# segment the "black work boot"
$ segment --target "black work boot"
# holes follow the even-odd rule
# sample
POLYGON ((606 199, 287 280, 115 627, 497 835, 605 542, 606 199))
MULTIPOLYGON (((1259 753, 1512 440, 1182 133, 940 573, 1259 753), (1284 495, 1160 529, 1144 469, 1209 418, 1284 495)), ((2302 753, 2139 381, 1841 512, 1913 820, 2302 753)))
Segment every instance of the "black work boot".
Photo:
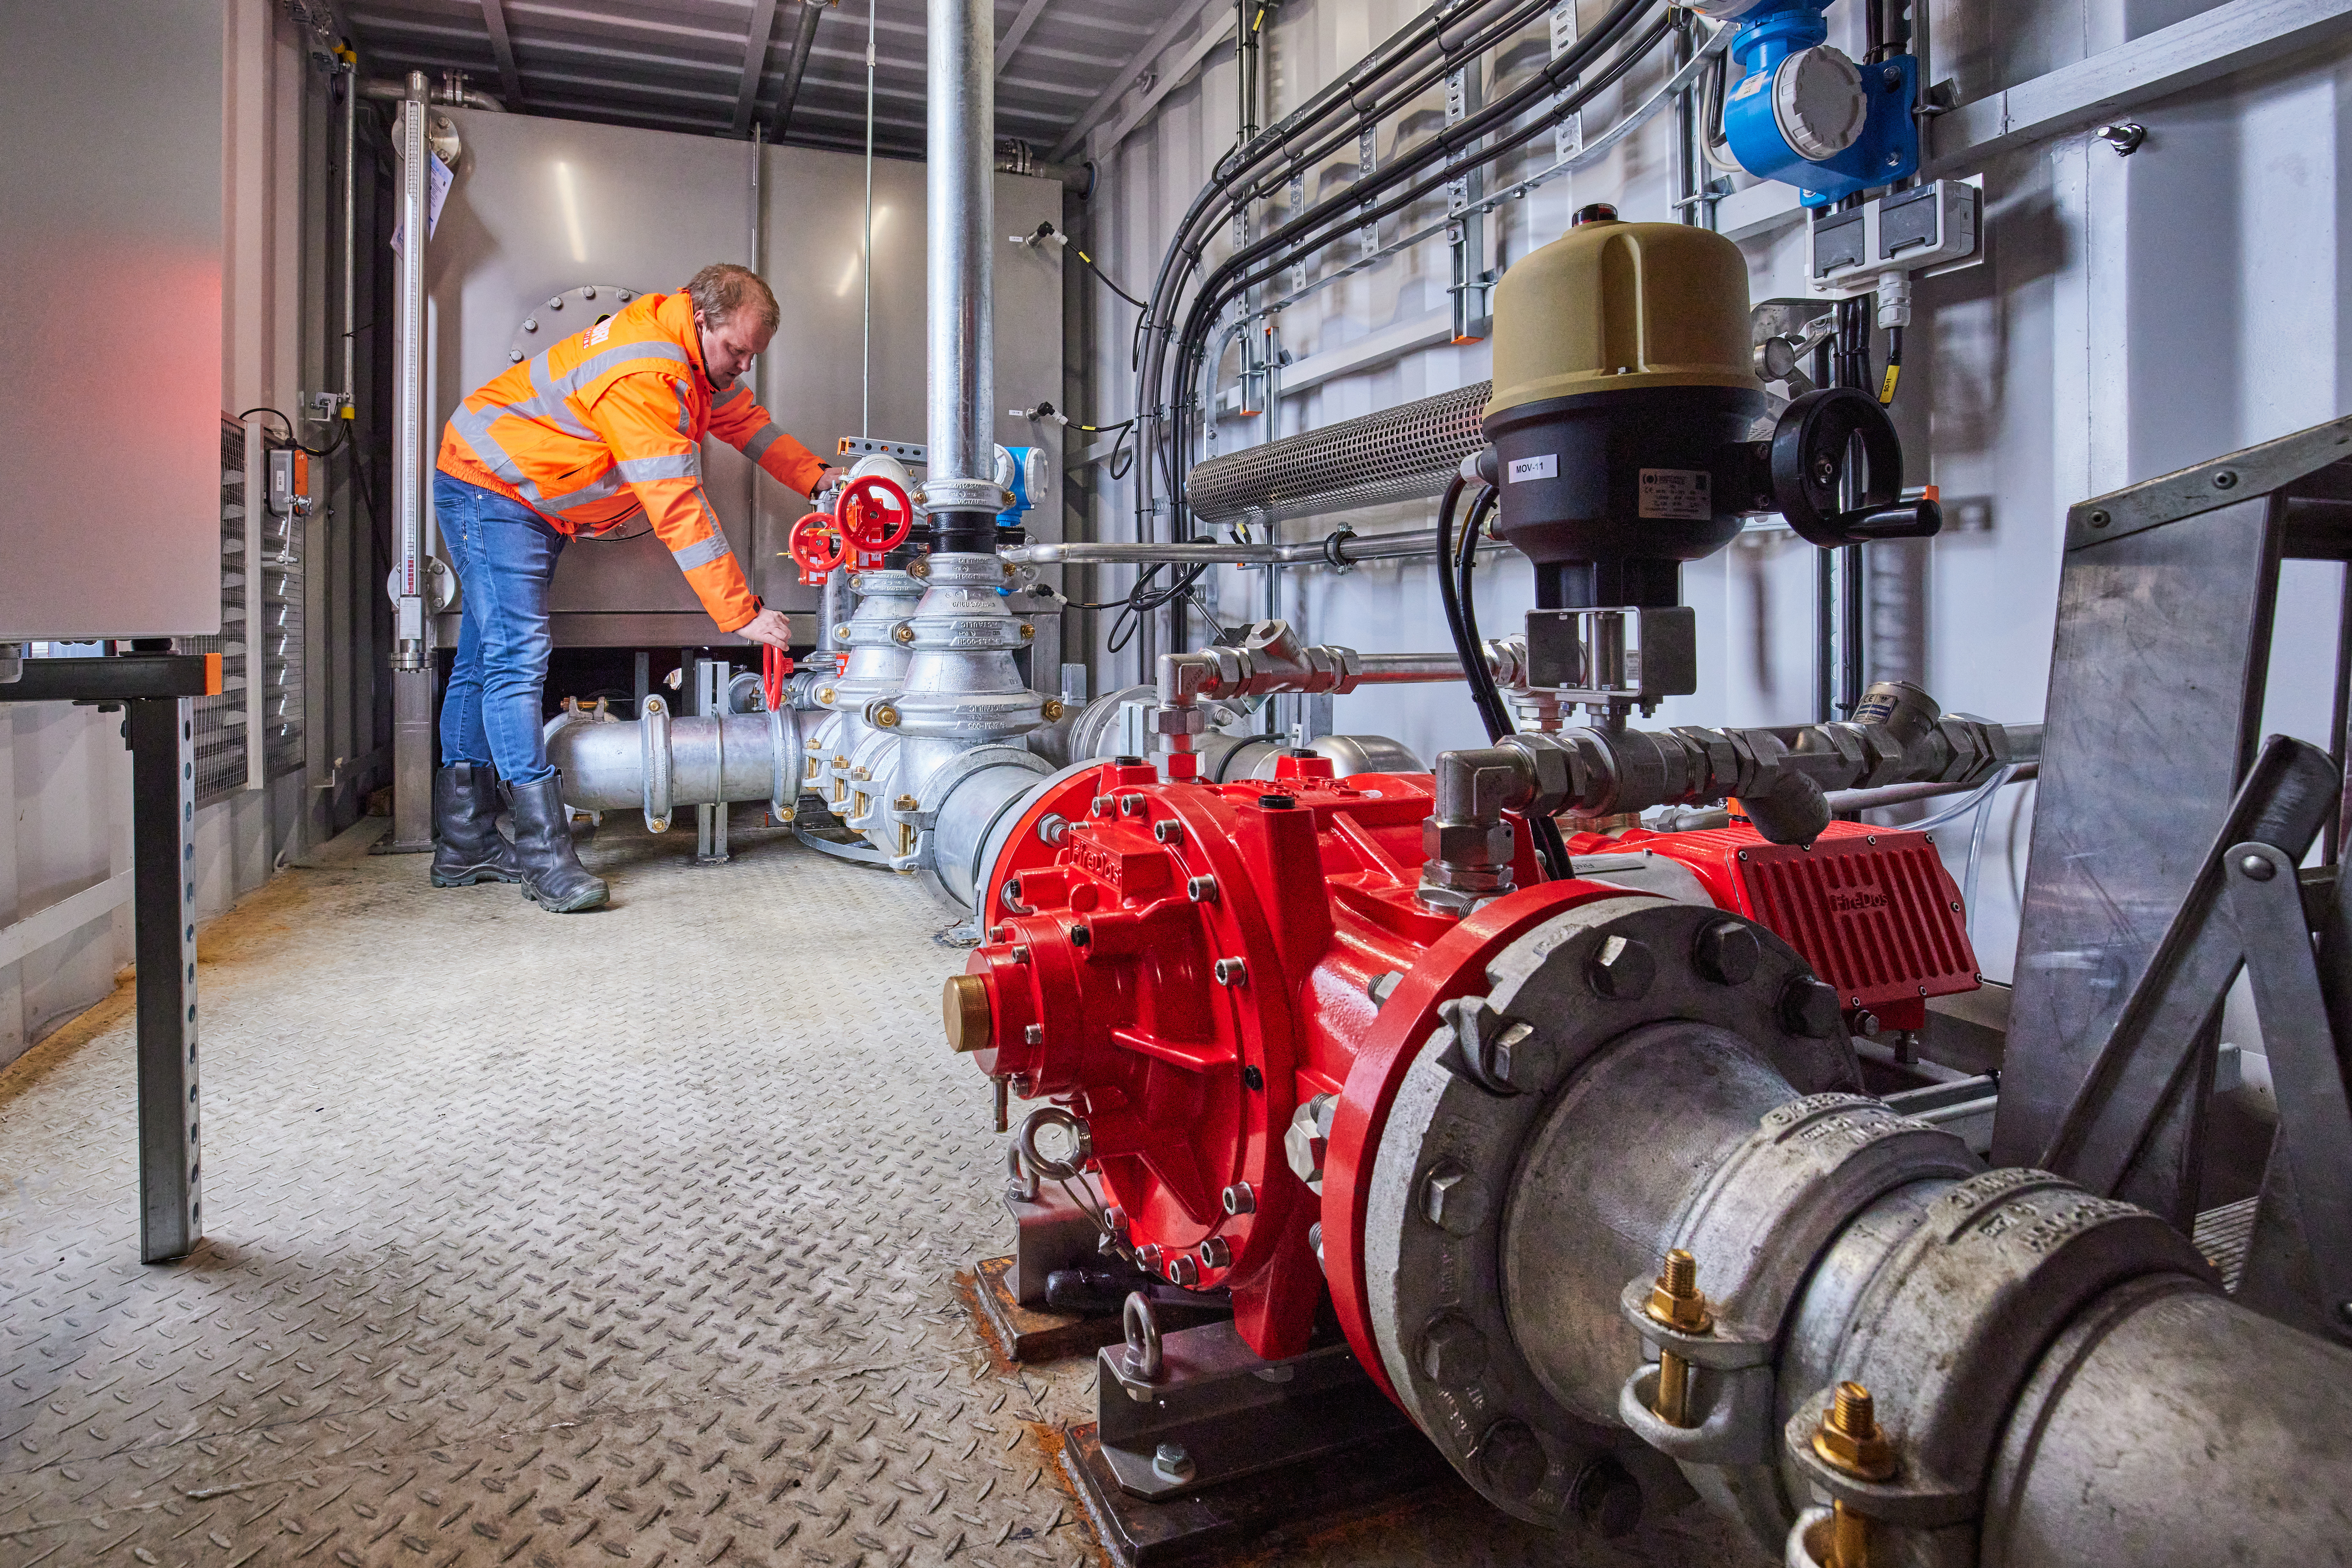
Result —
POLYGON ((532 784, 501 783, 515 820, 515 851, 520 867, 523 893, 551 912, 573 912, 597 908, 607 902, 607 883, 586 871, 578 861, 571 836, 569 814, 562 800, 562 781, 560 773, 532 784))
POLYGON ((460 763, 441 768, 435 776, 433 797, 436 844, 431 867, 431 885, 442 888, 469 886, 482 881, 516 882, 521 877, 512 844, 495 826, 500 805, 493 770, 487 765, 460 763))

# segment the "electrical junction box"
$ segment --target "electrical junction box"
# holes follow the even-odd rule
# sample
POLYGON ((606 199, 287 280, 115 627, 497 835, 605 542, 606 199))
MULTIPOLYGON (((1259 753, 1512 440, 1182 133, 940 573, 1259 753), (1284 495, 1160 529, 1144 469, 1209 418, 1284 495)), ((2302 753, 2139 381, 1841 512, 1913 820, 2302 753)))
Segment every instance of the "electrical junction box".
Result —
POLYGON ((1916 272, 1973 258, 1979 247, 1981 191, 1963 181, 1937 181, 1877 197, 1852 210, 1817 213, 1810 226, 1809 275, 1815 286, 1832 292, 1847 294, 1869 291, 1886 272, 1916 272))
POLYGON ((268 506, 273 515, 284 517, 308 511, 310 508, 308 455, 299 449, 278 448, 268 452, 268 506))

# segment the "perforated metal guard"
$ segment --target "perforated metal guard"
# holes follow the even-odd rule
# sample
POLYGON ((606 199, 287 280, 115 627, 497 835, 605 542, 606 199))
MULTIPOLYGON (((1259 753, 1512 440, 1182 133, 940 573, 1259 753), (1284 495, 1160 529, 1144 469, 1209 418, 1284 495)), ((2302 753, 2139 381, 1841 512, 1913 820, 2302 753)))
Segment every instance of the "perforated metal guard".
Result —
POLYGON ((1202 463, 1190 471, 1186 494, 1196 518, 1210 524, 1260 524, 1353 508, 1429 498, 1441 493, 1465 457, 1486 446, 1479 416, 1491 394, 1492 382, 1482 383, 1202 463))

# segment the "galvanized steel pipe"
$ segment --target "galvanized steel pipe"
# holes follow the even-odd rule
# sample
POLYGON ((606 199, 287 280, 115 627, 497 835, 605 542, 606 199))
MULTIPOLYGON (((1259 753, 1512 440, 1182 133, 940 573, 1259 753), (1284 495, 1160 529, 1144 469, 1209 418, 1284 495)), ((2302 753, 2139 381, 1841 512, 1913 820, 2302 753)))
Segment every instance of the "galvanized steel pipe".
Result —
POLYGON ((635 721, 596 719, 568 710, 549 722, 545 738, 549 759, 562 775, 563 801, 575 811, 642 810, 652 830, 664 830, 677 807, 764 800, 780 820, 790 820, 797 803, 803 769, 800 714, 791 710, 673 718, 659 697, 647 698, 644 716, 635 721))
MULTIPOLYGON (((993 479, 993 367, 992 271, 993 126, 993 16, 988 0, 928 0, 927 320, 929 478, 925 502, 946 533, 966 533, 988 527, 1005 503, 993 479)), ((975 542, 958 540, 950 548, 973 549, 975 542)))
POLYGON ((400 224, 403 238, 396 274, 395 397, 394 476, 395 617, 393 665, 396 670, 415 671, 426 668, 426 631, 422 584, 423 477, 425 409, 424 366, 425 255, 427 238, 427 104, 430 89, 425 72, 409 74, 402 118, 400 224))
MULTIPOLYGON (((1359 534, 1341 529, 1317 540, 1284 543, 1241 543, 1192 540, 1165 543, 1074 542, 1041 542, 1003 550, 1003 558, 1016 565, 1152 563, 1275 564, 1288 565, 1324 563, 1346 567, 1365 561, 1407 558, 1434 553, 1437 535, 1433 528, 1380 534, 1359 534)), ((1481 551, 1507 548, 1501 542, 1481 541, 1481 551)))

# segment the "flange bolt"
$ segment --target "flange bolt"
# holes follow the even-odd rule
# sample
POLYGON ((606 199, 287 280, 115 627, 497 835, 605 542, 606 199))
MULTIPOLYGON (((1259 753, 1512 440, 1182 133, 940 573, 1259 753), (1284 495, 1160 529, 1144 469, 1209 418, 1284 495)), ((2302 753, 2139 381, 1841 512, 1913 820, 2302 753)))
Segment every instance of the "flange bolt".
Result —
POLYGON ((1717 984, 1741 985, 1753 976, 1760 962, 1762 950, 1752 928, 1743 921, 1722 920, 1703 927, 1693 942, 1693 963, 1704 978, 1717 984))
POLYGON ((1587 1465, 1578 1475, 1570 1490, 1570 1504, 1591 1528, 1604 1538, 1616 1538, 1630 1532, 1640 1521, 1644 1499, 1638 1481, 1616 1461, 1604 1457, 1587 1465))
POLYGON ((1827 1039, 1839 1031, 1843 1011, 1836 990, 1813 975, 1802 974, 1792 979, 1782 994, 1780 1009, 1781 1023, 1790 1032, 1809 1038, 1827 1039))
POLYGON ((1255 1191, 1251 1184, 1245 1182, 1226 1187, 1221 1195, 1223 1211, 1229 1215, 1243 1215, 1255 1213, 1257 1205, 1255 1191))
MULTIPOLYGON (((1691 1252, 1678 1248, 1668 1251, 1644 1310, 1652 1320, 1680 1333, 1697 1336, 1711 1331, 1714 1322, 1706 1299, 1696 1285, 1696 1263, 1691 1252)), ((1661 1350, 1660 1374, 1654 1411, 1662 1421, 1677 1427, 1687 1427, 1691 1364, 1680 1353, 1661 1350)))
POLYGON ((1601 996, 1615 1000, 1633 1001, 1645 994, 1656 976, 1656 963, 1645 943, 1616 934, 1606 938, 1587 968, 1591 988, 1601 996))

